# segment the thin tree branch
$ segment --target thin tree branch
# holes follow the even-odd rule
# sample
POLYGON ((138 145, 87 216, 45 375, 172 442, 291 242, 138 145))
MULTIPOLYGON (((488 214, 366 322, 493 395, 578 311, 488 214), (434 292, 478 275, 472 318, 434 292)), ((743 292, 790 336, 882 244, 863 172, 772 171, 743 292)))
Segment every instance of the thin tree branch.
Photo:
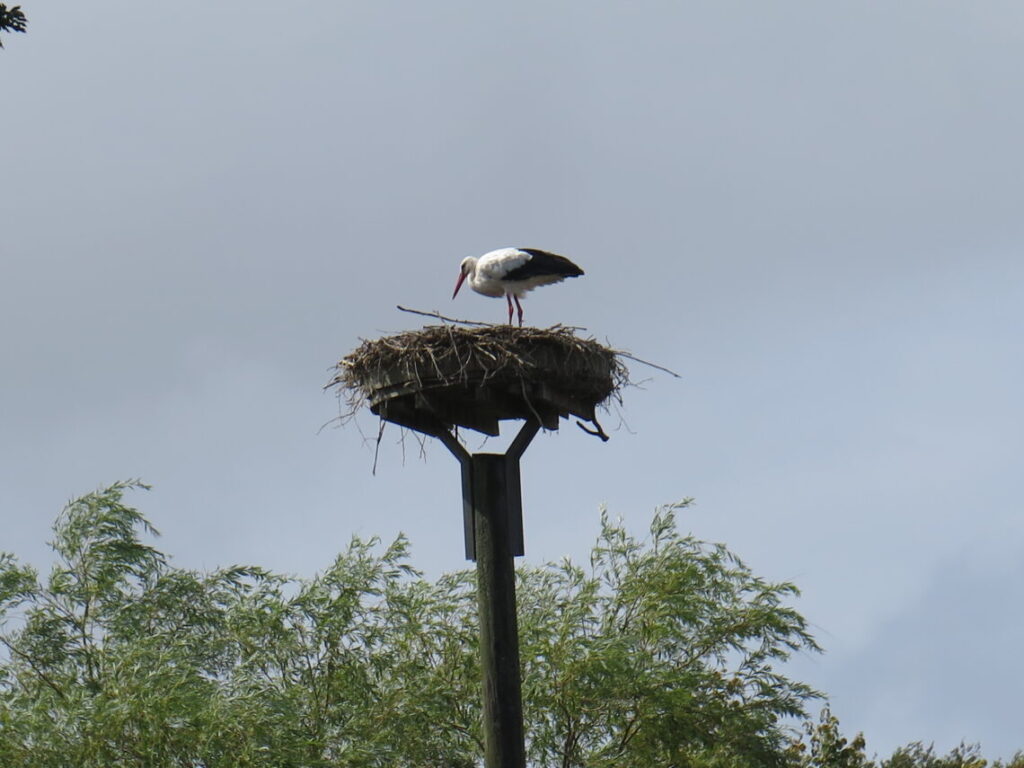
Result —
POLYGON ((620 357, 629 359, 667 373, 676 378, 682 378, 681 375, 667 368, 650 362, 636 357, 623 351, 616 350, 615 354, 620 357))
POLYGON ((378 435, 376 439, 374 457, 373 465, 371 475, 375 477, 378 460, 379 450, 385 426, 386 420, 381 417, 378 435))
MULTIPOLYGON (((498 328, 503 327, 515 327, 502 323, 491 323, 475 321, 462 320, 445 316, 436 311, 428 312, 404 307, 396 304, 396 308, 404 312, 438 319, 450 323, 470 326, 498 328)), ((566 326, 561 324, 557 324, 551 329, 563 329, 577 331, 585 331, 586 327, 574 326, 566 326)))
POLYGON ((55 683, 41 670, 37 666, 33 658, 14 646, 6 637, 0 636, 0 642, 13 654, 24 660, 38 677, 42 681, 59 695, 62 700, 68 697, 61 688, 55 683))
POLYGON ((404 312, 435 318, 447 322, 464 325, 486 327, 498 327, 499 324, 464 320, 451 318, 441 315, 438 311, 428 312, 407 308, 400 305, 396 305, 398 309, 404 312))
POLYGON ((576 421, 578 427, 587 433, 599 437, 603 442, 607 442, 610 438, 604 431, 600 424, 596 419, 591 420, 597 429, 591 429, 587 427, 579 420, 576 421))

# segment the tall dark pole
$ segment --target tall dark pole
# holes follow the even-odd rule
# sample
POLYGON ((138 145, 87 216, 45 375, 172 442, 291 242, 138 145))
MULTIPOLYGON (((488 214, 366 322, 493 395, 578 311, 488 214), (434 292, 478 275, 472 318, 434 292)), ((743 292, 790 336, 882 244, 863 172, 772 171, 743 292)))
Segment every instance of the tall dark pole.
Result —
POLYGON ((483 694, 485 768, 525 768, 526 760, 522 709, 514 557, 523 554, 523 544, 519 460, 540 425, 531 419, 523 427, 506 454, 470 454, 449 434, 439 436, 462 464, 465 533, 467 557, 476 560, 483 694))
POLYGON ((506 456, 491 454, 473 455, 474 517, 481 662, 483 673, 483 704, 486 768, 525 768, 525 763, 514 561, 510 546, 506 499, 507 493, 506 456))

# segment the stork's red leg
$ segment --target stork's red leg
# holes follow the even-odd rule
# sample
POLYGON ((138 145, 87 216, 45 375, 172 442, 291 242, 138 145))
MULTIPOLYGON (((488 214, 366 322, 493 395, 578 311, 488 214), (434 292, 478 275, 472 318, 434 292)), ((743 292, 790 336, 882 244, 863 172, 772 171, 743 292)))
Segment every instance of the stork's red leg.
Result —
MULTIPOLYGON (((514 296, 515 302, 518 312, 519 327, 522 327, 523 323, 523 309, 519 301, 518 296, 514 296)), ((509 322, 511 323, 511 313, 509 322)), ((511 306, 510 308, 510 314, 511 312, 511 306)))
POLYGON ((508 324, 512 325, 513 310, 512 299, 511 295, 507 294, 506 293, 506 297, 508 305, 508 324))

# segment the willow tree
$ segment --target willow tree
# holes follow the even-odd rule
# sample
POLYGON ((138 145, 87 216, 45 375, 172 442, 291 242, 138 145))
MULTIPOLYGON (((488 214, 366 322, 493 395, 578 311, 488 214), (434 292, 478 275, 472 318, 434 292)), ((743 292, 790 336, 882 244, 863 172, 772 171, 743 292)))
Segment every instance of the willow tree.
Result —
MULTIPOLYGON (((411 566, 408 543, 353 539, 333 563, 311 578, 284 577, 257 567, 231 567, 205 573, 176 567, 152 544, 157 533, 124 496, 137 485, 126 482, 69 503, 54 525, 54 566, 45 578, 6 554, 0 564, 0 764, 7 766, 474 766, 482 759, 474 574, 461 571, 429 581, 411 566)), ((573 766, 784 765, 790 717, 800 718, 815 691, 784 676, 779 665, 793 652, 818 650, 801 616, 789 605, 796 588, 759 579, 724 547, 702 542, 677 531, 677 504, 656 511, 647 538, 637 539, 605 514, 589 563, 522 567, 519 572, 524 698, 530 764, 573 766)))
MULTIPOLYGON (((4 4, 0 2, 0 32, 26 32, 27 20, 19 5, 9 8, 4 4)), ((0 48, 3 48, 3 41, 0 37, 0 48)))

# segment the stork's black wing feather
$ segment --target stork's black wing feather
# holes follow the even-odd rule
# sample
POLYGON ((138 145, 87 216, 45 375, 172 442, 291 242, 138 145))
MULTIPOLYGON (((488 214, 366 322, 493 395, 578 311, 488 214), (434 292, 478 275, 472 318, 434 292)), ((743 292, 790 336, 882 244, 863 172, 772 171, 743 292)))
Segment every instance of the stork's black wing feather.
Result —
POLYGON ((504 276, 506 280, 514 281, 549 275, 558 275, 564 277, 573 277, 583 275, 585 271, 565 257, 542 250, 529 248, 519 248, 518 250, 531 255, 530 259, 504 276))

